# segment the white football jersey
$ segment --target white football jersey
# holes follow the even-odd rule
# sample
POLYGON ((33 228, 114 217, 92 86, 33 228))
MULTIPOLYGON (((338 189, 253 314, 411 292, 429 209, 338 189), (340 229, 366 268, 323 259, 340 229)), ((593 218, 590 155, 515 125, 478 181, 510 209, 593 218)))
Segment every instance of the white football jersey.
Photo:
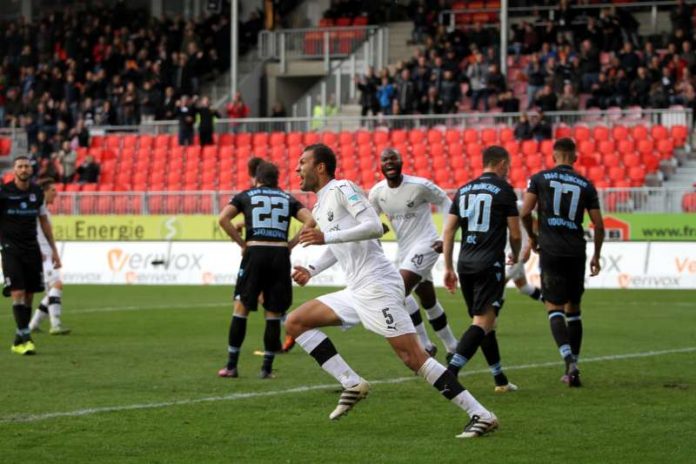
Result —
MULTIPOLYGON (((348 288, 357 288, 363 285, 386 280, 395 280, 401 283, 401 278, 397 271, 384 254, 382 247, 377 239, 372 239, 363 241, 327 244, 327 245, 346 275, 347 284, 348 288)), ((311 213, 323 232, 349 229, 359 224, 355 217, 368 208, 372 214, 375 214, 366 198, 354 184, 347 180, 339 180, 333 179, 317 193, 317 201, 311 213)))
POLYGON ((439 238, 432 216, 431 205, 439 206, 443 214, 448 214, 451 201, 444 190, 425 178, 406 175, 403 175, 403 180, 397 188, 389 188, 386 179, 381 181, 374 186, 370 192, 369 197, 370 202, 378 213, 384 212, 388 218, 396 234, 400 250, 410 249, 414 246, 420 244, 431 244, 439 238))
MULTIPOLYGON (((40 248, 42 255, 47 256, 52 256, 52 250, 41 227, 41 226, 39 221, 37 217, 37 238, 40 248)), ((50 224, 51 221, 50 214, 47 209, 48 208, 43 208, 42 214, 45 214, 50 224)))

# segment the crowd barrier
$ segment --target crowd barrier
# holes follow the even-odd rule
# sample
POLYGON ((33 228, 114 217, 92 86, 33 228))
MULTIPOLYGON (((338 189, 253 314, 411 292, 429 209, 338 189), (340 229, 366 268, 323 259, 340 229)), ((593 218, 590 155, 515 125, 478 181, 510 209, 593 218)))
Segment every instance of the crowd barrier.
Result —
MULTIPOLYGON (((228 242, 185 242, 158 241, 154 242, 60 242, 59 248, 64 264, 63 277, 65 284, 204 285, 233 285, 241 260, 240 247, 228 242)), ((610 242, 605 244, 602 254, 602 272, 598 276, 586 278, 586 288, 639 289, 696 289, 696 242, 671 243, 667 242, 610 242)), ((345 277, 337 264, 311 280, 311 286, 345 286, 345 277)), ((308 248, 298 247, 292 253, 293 265, 306 265, 324 252, 324 247, 313 246, 308 248)), ((539 285, 538 257, 533 254, 526 264, 527 277, 532 284, 539 285)), ((435 267, 433 274, 435 285, 442 287, 444 267, 442 256, 435 267)), ((383 243, 386 254, 391 261, 396 260, 397 243, 383 243)), ((588 256, 591 256, 593 245, 588 243, 588 256)), ((455 248, 455 257, 458 252, 458 244, 455 248)))

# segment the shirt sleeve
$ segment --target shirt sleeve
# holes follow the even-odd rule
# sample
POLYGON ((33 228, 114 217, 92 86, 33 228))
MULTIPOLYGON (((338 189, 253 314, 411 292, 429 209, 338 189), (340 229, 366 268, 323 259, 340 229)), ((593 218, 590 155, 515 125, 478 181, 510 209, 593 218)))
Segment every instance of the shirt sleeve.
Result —
POLYGON ((234 206, 237 210, 239 212, 243 212, 244 210, 244 206, 245 202, 244 200, 245 195, 244 193, 240 193, 236 195, 230 200, 229 205, 230 205, 234 206))
POLYGON ((588 188, 588 195, 587 210, 591 210, 600 209, 600 204, 598 196, 598 192, 594 186, 590 184, 588 188))
POLYGON ((519 216, 519 211, 517 203, 517 198, 511 186, 507 186, 505 190, 505 198, 504 196, 506 211, 506 217, 515 217, 519 216))
POLYGON ((297 213, 302 209, 304 208, 303 204, 292 195, 289 195, 289 204, 290 214, 292 217, 296 217, 297 213))
POLYGON ((529 178, 526 191, 533 194, 538 195, 538 186, 537 177, 536 175, 529 178))
POLYGON ((368 199, 370 204, 375 210, 378 215, 382 212, 380 207, 379 205, 378 196, 378 192, 379 188, 375 186, 370 190, 368 199))
POLYGON ((461 217, 459 207, 460 192, 458 190, 454 197, 449 210, 449 214, 455 215, 459 217, 461 217))
POLYGON ((428 202, 433 205, 437 206, 441 213, 447 213, 450 209, 452 203, 447 194, 443 189, 431 182, 428 181, 423 184, 424 189, 426 193, 425 196, 428 202))
POLYGON ((338 202, 343 205, 352 216, 356 218, 358 214, 367 209, 370 205, 366 197, 358 191, 358 189, 351 183, 346 182, 339 185, 336 190, 336 194, 338 202))

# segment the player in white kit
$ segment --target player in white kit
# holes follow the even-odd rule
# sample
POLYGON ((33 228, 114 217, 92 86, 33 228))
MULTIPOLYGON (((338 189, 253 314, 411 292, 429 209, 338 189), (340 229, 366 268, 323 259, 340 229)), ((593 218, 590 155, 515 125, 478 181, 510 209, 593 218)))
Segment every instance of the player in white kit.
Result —
POLYGON ((431 205, 437 206, 442 213, 448 214, 451 205, 451 201, 444 190, 425 178, 401 174, 403 163, 400 153, 392 148, 386 148, 380 155, 381 169, 385 179, 376 184, 369 193, 369 201, 378 213, 384 212, 389 220, 398 240, 398 268, 404 282, 406 294, 406 306, 421 342, 428 353, 434 356, 438 348, 430 341, 424 326, 417 302, 411 294, 414 290, 426 312, 430 323, 450 354, 456 351, 457 342, 448 323, 446 314, 437 299, 432 277, 432 270, 442 251, 442 240, 438 235, 432 218, 431 205))
POLYGON ((413 325, 404 305, 404 284, 399 274, 386 257, 377 239, 382 236, 383 232, 379 217, 359 189, 350 181, 335 179, 336 157, 330 148, 320 143, 306 147, 297 166, 301 190, 317 192, 317 202, 313 210, 313 215, 321 229, 303 229, 299 239, 304 246, 327 244, 325 253, 306 268, 296 265, 292 278, 300 285, 304 285, 315 275, 339 262, 347 278, 347 288, 306 302, 287 316, 286 331, 296 339, 297 343, 317 361, 323 369, 343 385, 343 390, 337 406, 328 417, 333 420, 342 417, 359 401, 367 396, 370 385, 352 369, 338 353, 330 339, 317 328, 328 326, 341 326, 345 329, 360 323, 367 329, 385 337, 397 354, 407 366, 424 378, 447 398, 469 414, 470 420, 458 438, 478 437, 498 427, 497 418, 474 398, 444 366, 428 355, 418 341, 413 325))
MULTIPOLYGON (((527 281, 525 269, 525 265, 529 259, 532 251, 525 229, 521 227, 523 245, 519 257, 519 261, 514 264, 508 264, 505 271, 506 281, 513 280, 513 282, 518 289, 520 293, 528 296, 533 299, 538 301, 542 299, 541 289, 532 285, 527 281)), ((511 249, 508 242, 506 246, 506 256, 511 256, 511 249)), ((519 211, 522 207, 522 202, 518 200, 517 205, 519 211)))
MULTIPOLYGON (((41 252, 43 261, 43 271, 44 275, 46 292, 31 320, 29 326, 30 330, 35 332, 40 330, 39 327, 41 323, 45 318, 49 317, 51 327, 49 333, 52 335, 68 335, 72 330, 62 326, 61 319, 63 282, 62 284, 60 269, 55 267, 53 263, 53 251, 45 236, 41 227, 37 223, 37 237, 41 252)), ((44 180, 39 183, 44 191, 46 207, 50 205, 55 201, 57 193, 53 180, 44 180)), ((50 223, 50 214, 47 209, 46 215, 50 223)))

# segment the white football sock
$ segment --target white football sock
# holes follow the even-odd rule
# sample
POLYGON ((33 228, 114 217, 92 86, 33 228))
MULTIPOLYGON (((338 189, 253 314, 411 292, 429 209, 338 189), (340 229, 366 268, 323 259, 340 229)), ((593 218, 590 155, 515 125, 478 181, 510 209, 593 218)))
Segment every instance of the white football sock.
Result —
POLYGON ((406 305, 406 309, 411 316, 413 321, 415 316, 414 326, 419 339, 421 343, 424 348, 428 349, 434 345, 429 338, 428 334, 419 312, 420 311, 419 306, 415 299, 411 294, 405 300, 406 305), (416 323, 419 319, 420 323, 416 323))
POLYGON ((296 338, 296 342, 309 354, 314 357, 324 370, 341 383, 344 388, 349 388, 354 386, 361 382, 362 378, 354 371, 336 351, 333 344, 324 333, 316 329, 312 329, 303 333, 296 338), (324 343, 325 350, 320 353, 315 352, 315 348, 324 343), (328 359, 325 359, 327 355, 329 352, 328 359))
MULTIPOLYGON (((453 333, 451 328, 448 323, 444 327, 436 331, 437 336, 441 339, 446 348, 449 353, 455 353, 458 342, 453 333)), ((425 309, 428 316, 428 320, 431 321, 443 315, 444 311, 438 300, 432 308, 427 308, 425 309)))
POLYGON ((48 317, 48 314, 38 309, 36 309, 29 325, 30 330, 34 330, 38 328, 42 321, 47 317, 48 317))
MULTIPOLYGON (((466 411, 469 416, 478 415, 482 417, 490 417, 491 413, 484 407, 465 389, 450 400, 457 406, 466 411)), ((446 371, 445 367, 433 358, 428 358, 418 371, 418 374, 423 377, 432 385, 437 387, 436 382, 438 382, 446 371)), ((456 377, 452 374, 449 375, 456 381, 456 377)), ((446 393, 440 392, 444 395, 446 393)))
POLYGON ((62 294, 62 290, 55 288, 51 288, 48 293, 48 309, 50 317, 51 323, 51 327, 61 327, 61 320, 62 304, 61 300, 62 294))

